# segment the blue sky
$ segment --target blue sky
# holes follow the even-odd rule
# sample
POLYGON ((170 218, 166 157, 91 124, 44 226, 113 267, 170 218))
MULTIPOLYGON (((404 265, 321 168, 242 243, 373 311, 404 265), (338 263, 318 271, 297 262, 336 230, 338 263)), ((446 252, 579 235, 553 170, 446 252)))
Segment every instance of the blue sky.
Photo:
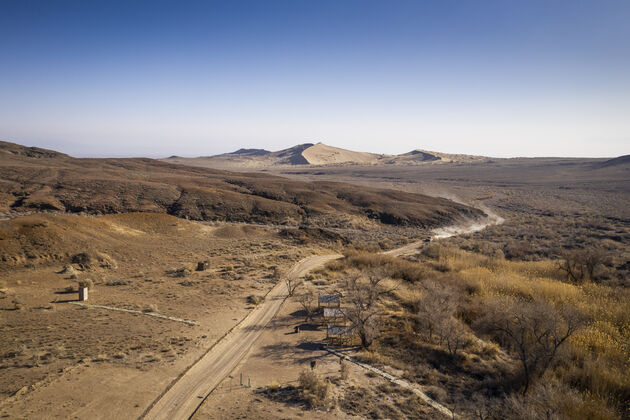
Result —
POLYGON ((250 146, 275 150, 301 143, 321 141, 338 147, 383 153, 402 153, 417 148, 446 152, 504 156, 614 156, 630 152, 630 1, 620 1, 510 1, 297 1, 152 2, 0 0, 0 139, 51 148, 79 156, 126 156, 211 155, 250 146))

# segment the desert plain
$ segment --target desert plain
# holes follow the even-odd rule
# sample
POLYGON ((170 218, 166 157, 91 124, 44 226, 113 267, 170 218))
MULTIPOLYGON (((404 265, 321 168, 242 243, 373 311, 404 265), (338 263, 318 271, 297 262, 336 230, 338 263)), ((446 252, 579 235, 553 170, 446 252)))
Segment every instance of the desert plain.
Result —
POLYGON ((630 162, 627 156, 609 159, 529 158, 502 159, 416 150, 395 156, 356 152, 319 144, 308 144, 277 152, 250 149, 213 157, 150 159, 80 159, 50 150, 0 143, 0 416, 11 418, 261 418, 566 418, 627 418, 630 398, 629 366, 630 308, 630 162), (320 296, 334 296, 338 312, 323 311, 320 296), (78 289, 87 286, 89 299, 79 302, 78 289))

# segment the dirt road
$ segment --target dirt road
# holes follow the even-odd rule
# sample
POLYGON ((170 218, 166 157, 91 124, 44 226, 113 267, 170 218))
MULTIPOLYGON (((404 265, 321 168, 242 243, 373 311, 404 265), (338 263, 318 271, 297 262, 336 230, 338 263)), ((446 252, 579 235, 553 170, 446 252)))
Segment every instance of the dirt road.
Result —
MULTIPOLYGON (((440 239, 447 238, 452 236, 470 233, 482 230, 488 226, 503 223, 504 219, 501 217, 485 209, 490 215, 488 218, 436 229, 432 232, 434 239, 440 239)), ((425 240, 415 241, 404 246, 383 252, 383 254, 397 257, 411 254, 417 251, 419 247, 427 243, 425 240)))
MULTIPOLYGON (((166 391, 141 418, 146 419, 187 419, 191 417, 204 400, 212 391, 238 364, 245 357, 252 345, 258 338, 265 327, 277 313, 287 295, 287 288, 284 281, 280 281, 267 295, 265 301, 254 310, 233 330, 221 340, 166 391)), ((297 263, 286 276, 301 276, 333 259, 341 258, 342 255, 329 255, 308 257, 297 263)), ((418 241, 384 253, 388 255, 399 256, 414 252, 424 241, 418 241)), ((492 222, 482 224, 477 223, 472 227, 457 227, 457 233, 476 230, 479 225, 486 226, 492 222)), ((454 231, 440 236, 446 237, 456 233, 454 231)))
MULTIPOLYGON (((187 419, 192 415, 207 396, 238 364, 248 352, 254 342, 258 339, 264 328, 277 313, 287 295, 287 288, 284 281, 280 281, 267 295, 264 302, 251 312, 239 325, 220 341, 194 365, 160 397, 142 418, 151 420, 164 419, 172 420, 187 419)), ((293 267, 287 276, 301 276, 318 267, 323 266, 326 262, 342 257, 342 255, 313 256, 303 259, 293 267)))
POLYGON ((425 243, 425 240, 413 242, 401 247, 389 250, 381 253, 387 255, 396 257, 405 255, 413 253, 418 250, 419 247, 425 243))

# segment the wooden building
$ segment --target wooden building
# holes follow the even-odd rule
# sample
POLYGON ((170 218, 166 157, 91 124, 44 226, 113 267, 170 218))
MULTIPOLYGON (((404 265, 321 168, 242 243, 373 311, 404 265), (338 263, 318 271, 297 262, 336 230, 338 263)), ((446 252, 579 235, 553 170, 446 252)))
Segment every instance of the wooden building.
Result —
POLYGON ((339 295, 319 295, 318 300, 318 308, 340 308, 341 298, 339 295))
POLYGON ((346 317, 344 313, 340 308, 328 307, 323 307, 323 319, 326 324, 336 324, 345 323, 346 317))
POLYGON ((351 326, 331 325, 327 327, 327 334, 326 338, 329 343, 342 345, 347 344, 351 341, 354 335, 354 328, 351 326))

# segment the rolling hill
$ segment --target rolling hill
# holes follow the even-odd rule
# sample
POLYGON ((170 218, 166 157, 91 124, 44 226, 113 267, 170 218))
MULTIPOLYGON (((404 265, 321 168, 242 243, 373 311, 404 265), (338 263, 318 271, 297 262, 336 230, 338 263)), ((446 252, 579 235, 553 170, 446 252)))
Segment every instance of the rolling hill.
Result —
MULTIPOLYGON (((348 223, 374 222, 392 225, 431 227, 452 223, 460 218, 476 218, 485 215, 479 210, 444 199, 392 190, 369 188, 334 182, 301 182, 267 174, 241 173, 179 165, 146 158, 120 159, 80 159, 49 150, 26 147, 11 143, 0 142, 0 212, 32 210, 96 214, 138 212, 164 213, 192 220, 212 220, 275 224, 333 226, 344 220, 348 223)), ((291 163, 311 147, 305 145, 294 150, 277 152, 273 156, 291 163)), ((263 151, 247 151, 240 154, 259 156, 269 156, 263 151)))
POLYGON ((598 166, 603 168, 608 167, 621 166, 630 167, 630 155, 624 155, 598 163, 598 166))

